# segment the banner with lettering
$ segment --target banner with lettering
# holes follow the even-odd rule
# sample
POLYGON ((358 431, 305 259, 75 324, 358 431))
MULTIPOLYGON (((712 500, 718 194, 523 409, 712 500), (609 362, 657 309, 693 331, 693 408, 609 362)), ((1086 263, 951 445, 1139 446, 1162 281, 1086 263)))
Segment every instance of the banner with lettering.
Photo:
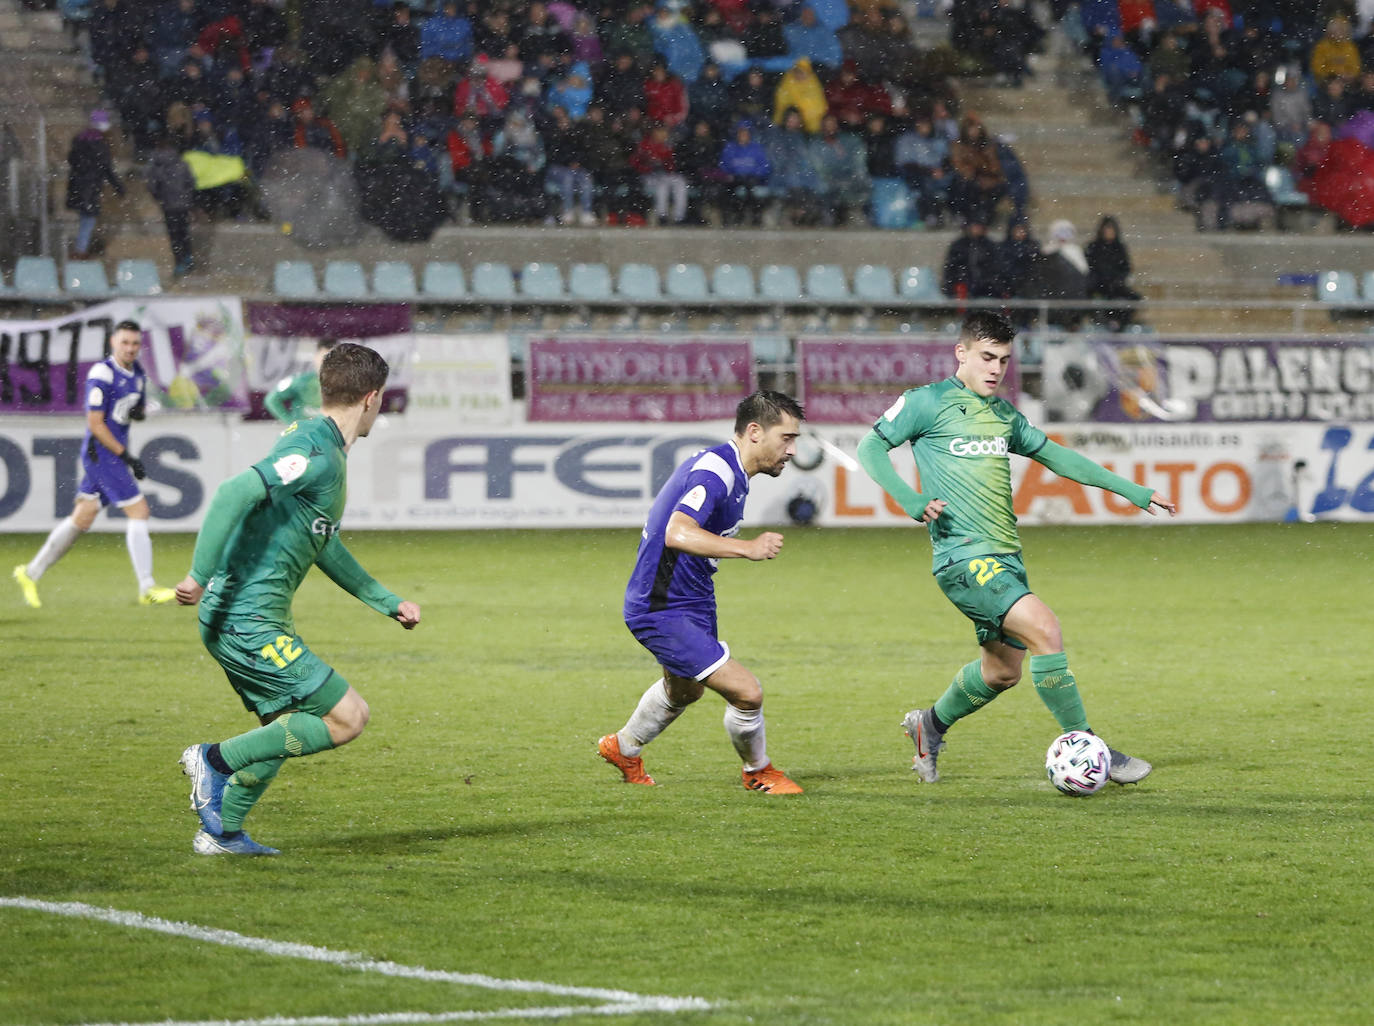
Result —
POLYGON ((1278 338, 1202 339, 1169 338, 1123 339, 1080 338, 1049 345, 1045 351, 1042 374, 1046 420, 1067 422, 1229 422, 1374 421, 1374 340, 1367 338, 1278 338))
POLYGON ((202 296, 182 298, 121 299, 91 306, 72 314, 46 320, 0 321, 0 413, 74 413, 85 409, 84 382, 91 365, 106 357, 113 326, 123 320, 135 321, 142 327, 144 344, 139 360, 147 373, 150 406, 179 410, 244 409, 248 406, 242 375, 244 324, 241 300, 233 297, 202 296))
POLYGON ((530 340, 528 348, 527 379, 527 418, 532 421, 696 421, 734 417, 737 404, 754 390, 755 371, 750 342, 746 339, 559 337, 530 340))
MULTIPOLYGON (((804 338, 797 341, 799 391, 809 422, 846 425, 871 424, 906 390, 947 378, 958 370, 953 340, 931 336, 915 338, 804 338)), ((1015 403, 1019 393, 1015 360, 998 394, 1015 403)))

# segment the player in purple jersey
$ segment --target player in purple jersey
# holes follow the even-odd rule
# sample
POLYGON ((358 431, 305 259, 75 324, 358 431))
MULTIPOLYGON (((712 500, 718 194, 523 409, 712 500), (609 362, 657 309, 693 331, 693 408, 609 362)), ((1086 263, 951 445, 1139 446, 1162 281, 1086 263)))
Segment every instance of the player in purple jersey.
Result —
POLYGON ((742 778, 745 788, 772 794, 801 794, 802 788, 770 764, 766 751, 761 685, 718 638, 713 576, 721 558, 774 559, 783 545, 783 535, 767 531, 748 541, 737 537, 752 476, 762 472, 776 478, 793 456, 804 413, 799 403, 783 393, 759 390, 738 405, 733 440, 697 453, 679 466, 655 498, 648 515, 624 601, 624 619, 631 632, 657 659, 663 675, 646 690, 624 728, 599 740, 598 754, 621 771, 625 782, 650 786, 656 782, 644 771, 640 752, 709 687, 726 699, 725 728, 743 763, 742 778))
POLYGON ((42 607, 36 583, 93 524, 102 507, 114 503, 126 516, 126 543, 139 588, 139 603, 156 606, 174 601, 174 589, 155 585, 149 523, 150 509, 135 480, 145 478, 144 466, 129 448, 130 421, 144 419, 146 376, 137 358, 143 339, 139 324, 125 320, 115 326, 110 339, 111 356, 91 367, 86 380, 86 430, 81 451, 82 476, 72 514, 54 528, 31 562, 14 567, 13 574, 29 607, 42 607))

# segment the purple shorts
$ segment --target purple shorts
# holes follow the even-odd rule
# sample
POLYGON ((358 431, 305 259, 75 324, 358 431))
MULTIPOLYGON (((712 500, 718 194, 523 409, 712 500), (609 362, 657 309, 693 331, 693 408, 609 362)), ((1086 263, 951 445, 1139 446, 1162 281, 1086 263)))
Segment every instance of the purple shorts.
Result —
POLYGON ((96 462, 89 461, 83 452, 82 460, 83 476, 78 489, 78 498, 98 498, 102 506, 114 505, 121 508, 138 500, 143 496, 128 466, 112 454, 102 451, 96 462))
POLYGON ((731 657, 728 645, 716 638, 716 618, 713 612, 688 613, 681 611, 664 611, 633 616, 626 619, 626 625, 637 640, 655 656, 661 666, 673 675, 700 681, 711 675, 731 657))

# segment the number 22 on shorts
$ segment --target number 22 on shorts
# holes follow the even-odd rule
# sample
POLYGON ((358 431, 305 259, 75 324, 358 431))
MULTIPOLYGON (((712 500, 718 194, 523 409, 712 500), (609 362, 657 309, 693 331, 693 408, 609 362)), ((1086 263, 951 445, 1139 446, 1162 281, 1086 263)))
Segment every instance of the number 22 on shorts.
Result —
POLYGON ((1006 569, 998 560, 991 558, 979 558, 969 561, 969 570, 975 574, 976 583, 981 586, 986 584, 995 576, 1006 569))
POLYGON ((274 643, 264 646, 260 653, 263 657, 270 660, 279 668, 283 668, 303 654, 303 650, 295 644, 294 638, 282 634, 276 638, 274 643))

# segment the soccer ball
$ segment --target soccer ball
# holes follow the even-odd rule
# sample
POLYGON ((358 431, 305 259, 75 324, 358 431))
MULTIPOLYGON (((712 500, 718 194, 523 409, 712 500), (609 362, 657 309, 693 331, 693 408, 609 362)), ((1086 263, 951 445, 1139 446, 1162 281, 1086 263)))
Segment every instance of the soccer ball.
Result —
POLYGON ((1049 747, 1046 756, 1046 770, 1049 780, 1058 791, 1071 796, 1089 796, 1101 789, 1109 779, 1110 753, 1105 743, 1095 735, 1084 731, 1070 731, 1056 738, 1049 747))

